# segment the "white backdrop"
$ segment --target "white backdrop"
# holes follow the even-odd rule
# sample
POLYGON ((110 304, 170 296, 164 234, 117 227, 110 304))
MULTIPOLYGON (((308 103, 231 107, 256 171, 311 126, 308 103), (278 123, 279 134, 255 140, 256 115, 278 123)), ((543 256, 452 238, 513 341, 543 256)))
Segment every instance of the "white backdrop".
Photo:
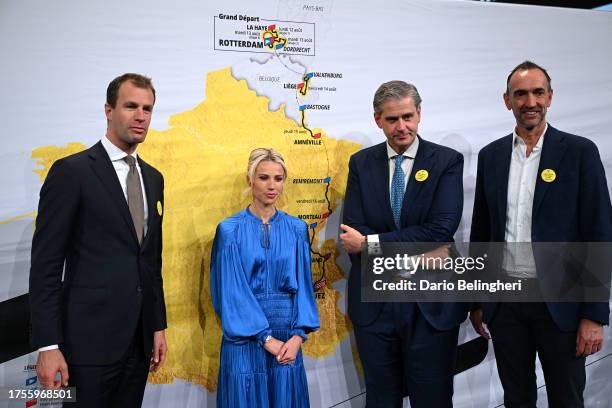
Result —
MULTIPOLYGON (((612 53, 612 14, 604 12, 459 1, 424 0, 372 2, 341 0, 315 0, 311 2, 286 0, 204 2, 193 0, 130 2, 111 0, 105 2, 2 0, 0 4, 0 180, 0 302, 27 292, 30 244, 40 184, 31 152, 38 147, 76 142, 92 145, 105 133, 103 107, 107 82, 122 72, 139 72, 153 77, 158 96, 151 128, 161 131, 168 128, 169 116, 192 109, 205 98, 206 74, 230 66, 235 79, 246 79, 248 87, 269 98, 271 111, 286 103, 286 116, 299 118, 294 93, 258 78, 263 74, 282 77, 281 83, 298 80, 286 67, 302 67, 309 71, 342 73, 342 78, 331 81, 337 91, 312 93, 310 102, 331 105, 330 111, 309 111, 308 123, 324 130, 330 137, 355 141, 367 147, 385 138, 372 120, 371 96, 381 82, 399 78, 416 84, 423 98, 420 134, 426 139, 454 147, 465 155, 465 208, 457 240, 467 240, 471 215, 477 153, 481 147, 511 131, 515 120, 501 102, 507 74, 518 63, 528 58, 549 69, 555 94, 547 118, 554 127, 593 139, 599 148, 609 178, 612 173, 612 53), (247 14, 267 19, 315 23, 316 56, 273 57, 269 55, 215 50, 215 15, 247 14)), ((363 407, 363 382, 352 360, 353 339, 342 340, 333 354, 321 359, 306 359, 312 407, 363 407)), ((455 406, 460 407, 495 407, 503 401, 492 350, 482 364, 455 377, 455 406)), ((214 407, 215 395, 199 385, 176 378, 172 384, 147 385, 145 407, 214 407)), ((606 327, 606 348, 588 360, 587 406, 611 407, 612 362, 609 331, 606 327)), ((35 362, 34 354, 0 364, 0 386, 20 386, 32 375, 26 366, 35 362)), ((329 220, 325 237, 337 235, 337 217, 329 220)), ((460 335, 461 343, 475 336, 465 324, 460 335)), ((540 388, 540 406, 545 406, 545 388, 540 388)), ((344 295, 344 281, 335 286, 344 295)), ((347 270, 346 257, 339 260, 347 270)))

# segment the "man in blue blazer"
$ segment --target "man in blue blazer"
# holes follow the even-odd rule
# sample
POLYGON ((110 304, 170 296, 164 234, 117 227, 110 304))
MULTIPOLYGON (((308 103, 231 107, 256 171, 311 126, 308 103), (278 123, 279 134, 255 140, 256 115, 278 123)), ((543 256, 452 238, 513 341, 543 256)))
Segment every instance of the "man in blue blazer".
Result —
MULTIPOLYGON (((350 158, 341 239, 343 246, 351 255, 352 264, 348 286, 348 313, 354 325, 359 355, 364 368, 366 384, 366 403, 368 407, 401 407, 403 397, 407 392, 412 407, 452 407, 453 373, 459 325, 467 316, 467 306, 455 303, 367 303, 361 301, 361 260, 359 252, 364 242, 451 242, 460 221, 463 203, 462 175, 463 171, 463 156, 454 150, 426 141, 417 135, 420 113, 421 98, 413 85, 400 81, 391 81, 380 86, 374 97, 374 119, 386 136, 387 141, 356 153, 350 158)), ((442 247, 440 255, 448 255, 448 248, 442 247)))
MULTIPOLYGON (((590 140, 560 131, 547 124, 545 116, 553 95, 548 72, 536 64, 526 61, 514 68, 508 77, 504 99, 507 109, 512 110, 517 122, 514 132, 484 147, 479 153, 475 198, 470 241, 475 242, 607 242, 612 241, 612 212, 604 169, 596 146, 590 140)), ((609 303, 550 303, 486 303, 471 312, 470 318, 477 332, 488 338, 489 334, 483 326, 483 318, 492 336, 499 374, 504 390, 505 407, 535 407, 537 395, 535 368, 536 352, 542 364, 550 407, 582 407, 585 382, 585 356, 601 350, 603 340, 603 327, 609 320, 609 303)), ((511 259, 511 254, 506 253, 501 260, 500 270, 511 277, 520 278, 540 290, 547 289, 541 284, 544 279, 563 279, 563 272, 556 268, 552 271, 550 265, 536 250, 519 259, 511 259)))

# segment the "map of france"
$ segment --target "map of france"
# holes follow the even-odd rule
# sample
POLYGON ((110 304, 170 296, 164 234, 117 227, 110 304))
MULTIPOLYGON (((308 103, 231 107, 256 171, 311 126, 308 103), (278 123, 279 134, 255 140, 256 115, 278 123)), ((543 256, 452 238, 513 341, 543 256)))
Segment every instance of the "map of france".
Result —
MULTIPOLYGON (((305 356, 320 358, 334 353, 339 343, 348 336, 351 329, 349 318, 339 310, 340 293, 333 288, 334 283, 346 278, 336 261, 339 255, 335 239, 320 240, 330 215, 338 210, 343 199, 348 173, 348 157, 362 147, 355 143, 331 138, 320 128, 316 133, 286 116, 282 105, 276 112, 268 110, 269 100, 248 88, 246 81, 233 79, 230 68, 208 73, 207 77, 206 98, 192 110, 171 116, 168 129, 162 132, 150 129, 146 141, 138 150, 143 159, 161 171, 165 179, 165 192, 163 273, 168 319, 167 339, 171 350, 168 361, 161 371, 149 377, 151 383, 170 383, 176 378, 205 386, 210 392, 216 389, 221 337, 220 323, 212 307, 209 285, 210 253, 216 225, 223 219, 243 209, 251 201, 246 182, 246 167, 250 151, 257 147, 273 147, 284 156, 290 173, 278 206, 288 213, 301 218, 308 224, 311 241, 313 282, 321 320, 321 329, 311 335, 304 345, 305 356)), ((33 150, 32 157, 40 167, 34 171, 43 182, 54 160, 87 148, 82 143, 73 142, 64 147, 46 146, 33 150)))

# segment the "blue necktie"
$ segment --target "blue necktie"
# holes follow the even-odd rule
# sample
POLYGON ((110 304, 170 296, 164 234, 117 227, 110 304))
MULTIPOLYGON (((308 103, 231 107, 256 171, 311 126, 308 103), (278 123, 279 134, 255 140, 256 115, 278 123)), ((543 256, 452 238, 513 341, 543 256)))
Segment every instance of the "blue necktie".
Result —
POLYGON ((395 223, 397 228, 401 227, 400 226, 400 220, 402 205, 404 194, 404 172, 401 166, 404 159, 404 155, 396 155, 395 158, 395 168, 391 186, 391 203, 392 211, 395 223))

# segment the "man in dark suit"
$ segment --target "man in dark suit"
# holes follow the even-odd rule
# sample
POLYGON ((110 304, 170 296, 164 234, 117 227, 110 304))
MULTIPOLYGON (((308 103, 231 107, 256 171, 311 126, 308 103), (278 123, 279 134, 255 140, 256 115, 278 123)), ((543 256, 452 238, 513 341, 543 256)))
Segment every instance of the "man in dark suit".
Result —
POLYGON ((42 384, 50 388, 69 385, 76 387, 77 407, 141 407, 149 368, 156 370, 164 363, 167 351, 165 336, 166 318, 161 269, 163 197, 163 176, 137 156, 136 148, 146 137, 155 100, 155 91, 149 78, 136 74, 123 74, 108 85, 106 105, 107 132, 103 139, 87 150, 56 161, 51 168, 41 190, 38 215, 32 245, 30 280, 30 294, 33 346, 39 349, 37 372, 42 384), (59 372, 60 381, 54 380, 59 372))
MULTIPOLYGON (((507 79, 507 88, 503 97, 507 108, 512 111, 516 119, 514 132, 484 147, 479 154, 471 237, 471 242, 612 242, 612 212, 604 169, 596 145, 587 139, 560 131, 546 123, 546 113, 553 96, 549 74, 541 67, 527 60, 514 68, 507 79)), ((489 335, 483 325, 483 317, 492 335, 498 370, 504 390, 505 407, 535 407, 537 395, 535 368, 536 352, 542 364, 550 407, 582 407, 585 382, 585 356, 601 350, 603 340, 603 325, 608 324, 609 303, 569 303, 531 303, 485 303, 471 313, 470 317, 477 332, 488 339, 489 335)), ((529 244, 527 252, 516 258, 512 251, 505 251, 496 269, 512 278, 521 278, 525 284, 544 292, 550 285, 542 285, 542 280, 563 279, 563 268, 551 268, 551 262, 529 244)))
MULTIPOLYGON (((345 199, 343 232, 340 236, 343 246, 351 255, 352 264, 348 286, 348 313, 354 325, 359 355, 364 367, 366 384, 367 407, 401 407, 403 397, 407 391, 412 407, 452 407, 453 373, 459 325, 467 316, 467 306, 455 303, 394 303, 390 302, 366 303, 361 301, 361 261, 359 252, 364 242, 451 242, 460 221, 463 202, 462 178, 463 156, 452 149, 426 141, 417 135, 421 111, 421 99, 415 86, 401 81, 391 81, 380 86, 374 97, 374 119, 385 135, 387 141, 356 153, 350 159, 348 180, 345 199)), ((438 256, 448 256, 448 247, 440 247, 438 256)))

